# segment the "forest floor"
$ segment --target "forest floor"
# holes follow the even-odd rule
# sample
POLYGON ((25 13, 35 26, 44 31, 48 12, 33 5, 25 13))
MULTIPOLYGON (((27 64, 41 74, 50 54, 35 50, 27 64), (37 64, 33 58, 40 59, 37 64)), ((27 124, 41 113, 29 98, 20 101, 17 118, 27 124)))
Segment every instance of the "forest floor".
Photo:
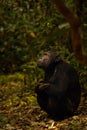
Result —
POLYGON ((84 92, 82 94, 81 102, 77 111, 75 115, 74 116, 64 120, 60 121, 55 121, 49 118, 47 114, 43 111, 42 111, 37 103, 36 98, 34 91, 27 87, 23 85, 23 80, 18 80, 17 76, 16 78, 13 82, 14 77, 10 75, 9 77, 10 81, 9 79, 3 76, 0 79, 0 130, 87 130, 87 92, 86 94, 84 89, 84 92))

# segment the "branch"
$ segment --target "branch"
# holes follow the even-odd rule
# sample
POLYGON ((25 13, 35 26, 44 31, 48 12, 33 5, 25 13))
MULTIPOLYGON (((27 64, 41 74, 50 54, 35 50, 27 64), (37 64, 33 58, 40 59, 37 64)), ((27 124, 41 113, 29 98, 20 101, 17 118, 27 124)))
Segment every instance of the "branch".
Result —
POLYGON ((71 13, 70 9, 68 9, 63 1, 64 0, 53 0, 59 10, 65 17, 67 21, 68 22, 69 22, 71 28, 72 38, 72 42, 73 50, 77 59, 78 60, 80 64, 85 65, 87 66, 87 55, 83 54, 82 49, 82 44, 83 44, 80 32, 81 21, 80 23, 79 17, 72 12, 71 13))

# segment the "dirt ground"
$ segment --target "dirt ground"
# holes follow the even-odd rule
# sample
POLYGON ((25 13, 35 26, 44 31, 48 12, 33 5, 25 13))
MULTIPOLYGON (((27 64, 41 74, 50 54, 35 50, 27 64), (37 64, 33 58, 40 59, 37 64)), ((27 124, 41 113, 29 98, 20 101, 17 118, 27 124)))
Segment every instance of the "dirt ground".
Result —
POLYGON ((36 98, 36 97, 35 93, 28 93, 30 92, 25 89, 27 88, 20 88, 20 85, 18 84, 12 83, 12 84, 0 86, 0 130, 87 130, 87 95, 85 91, 84 94, 82 94, 81 102, 77 111, 74 116, 64 120, 60 121, 55 121, 49 118, 47 114, 42 110, 41 109, 37 103, 36 98))

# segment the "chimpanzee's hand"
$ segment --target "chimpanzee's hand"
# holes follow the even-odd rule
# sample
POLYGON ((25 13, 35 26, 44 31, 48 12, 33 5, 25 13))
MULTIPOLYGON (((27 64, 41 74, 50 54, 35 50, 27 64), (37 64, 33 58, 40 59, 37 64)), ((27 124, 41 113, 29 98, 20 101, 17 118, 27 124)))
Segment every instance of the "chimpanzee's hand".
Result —
POLYGON ((39 89, 42 90, 50 86, 50 83, 39 83, 39 89))

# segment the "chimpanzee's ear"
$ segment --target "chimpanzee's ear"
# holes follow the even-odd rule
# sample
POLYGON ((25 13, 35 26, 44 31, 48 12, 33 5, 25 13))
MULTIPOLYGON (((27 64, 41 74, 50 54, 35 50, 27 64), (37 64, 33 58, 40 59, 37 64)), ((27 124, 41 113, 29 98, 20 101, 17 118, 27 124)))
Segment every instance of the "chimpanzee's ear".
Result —
POLYGON ((55 59, 55 62, 59 62, 62 61, 62 60, 58 54, 55 59))

